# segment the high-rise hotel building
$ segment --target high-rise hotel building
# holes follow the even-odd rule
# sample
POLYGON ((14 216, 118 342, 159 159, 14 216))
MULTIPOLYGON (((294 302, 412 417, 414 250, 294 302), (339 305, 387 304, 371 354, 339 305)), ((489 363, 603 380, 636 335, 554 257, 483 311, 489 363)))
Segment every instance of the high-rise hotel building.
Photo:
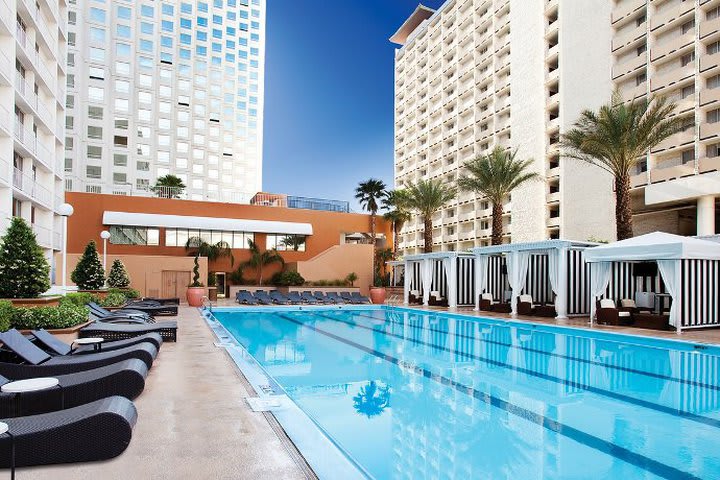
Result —
POLYGON ((148 0, 69 0, 68 25, 68 79, 65 156, 66 190, 139 195, 147 194, 157 178, 167 174, 178 175, 187 186, 185 196, 190 199, 236 202, 247 202, 262 187, 263 101, 265 33, 265 0, 152 1, 148 0))
MULTIPOLYGON (((611 71, 611 3, 603 0, 449 0, 436 11, 420 6, 390 39, 400 45, 395 57, 395 187, 424 178, 440 178, 453 184, 462 173, 464 163, 498 145, 518 150, 518 158, 533 159, 532 167, 544 180, 525 184, 506 199, 503 218, 505 241, 534 241, 552 238, 584 240, 591 238, 611 240, 614 205, 609 199, 613 180, 599 168, 573 161, 560 161, 558 145, 560 134, 570 128, 584 108, 596 108, 609 99, 612 88, 611 76, 597 73, 611 71)), ((472 192, 463 192, 433 218, 433 240, 436 250, 461 250, 490 243, 492 205, 472 192)), ((416 217, 403 228, 400 245, 405 254, 421 251, 423 244, 423 222, 416 217)))
POLYGON ((625 98, 644 98, 648 95, 664 95, 677 102, 679 115, 687 120, 692 127, 671 137, 653 149, 632 177, 634 198, 634 224, 636 233, 660 230, 687 235, 708 235, 717 233, 720 225, 717 203, 720 198, 720 0, 670 0, 662 1, 632 0, 615 0, 611 15, 613 34, 612 46, 613 64, 612 79, 625 98))
POLYGON ((63 156, 65 85, 66 25, 67 6, 64 0, 0 0, 0 235, 4 232, 12 216, 22 217, 31 225, 48 258, 52 259, 52 251, 61 249, 62 237, 61 219, 55 212, 64 199, 63 178, 63 156))

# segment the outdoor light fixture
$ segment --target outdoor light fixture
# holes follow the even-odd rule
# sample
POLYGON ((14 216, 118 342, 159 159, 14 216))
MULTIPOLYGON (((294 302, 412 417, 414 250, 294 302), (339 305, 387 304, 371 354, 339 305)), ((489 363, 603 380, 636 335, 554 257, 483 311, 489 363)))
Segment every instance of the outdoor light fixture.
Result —
POLYGON ((103 230, 100 234, 100 236, 103 240, 103 268, 106 272, 107 270, 107 241, 110 237, 111 235, 109 231, 105 230, 103 230))
POLYGON ((63 237, 62 260, 62 288, 63 294, 67 294, 67 223, 68 219, 74 212, 74 208, 69 203, 62 203, 57 209, 57 213, 63 217, 63 237))

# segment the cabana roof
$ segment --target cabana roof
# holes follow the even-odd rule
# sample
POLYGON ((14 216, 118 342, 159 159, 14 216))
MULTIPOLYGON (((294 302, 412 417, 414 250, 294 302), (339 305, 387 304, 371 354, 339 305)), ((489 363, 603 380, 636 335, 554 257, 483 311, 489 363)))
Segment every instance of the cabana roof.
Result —
POLYGON ((558 240, 550 240, 535 242, 514 243, 473 248, 472 251, 474 255, 489 255, 509 253, 520 251, 540 251, 565 248, 581 248, 596 247, 598 243, 564 240, 556 239, 558 240))
POLYGON ((404 257, 404 261, 417 261, 425 259, 440 259, 447 258, 468 257, 473 257, 473 253, 469 251, 444 251, 440 252, 424 253, 421 254, 407 255, 404 257))
POLYGON ((640 261, 674 260, 687 259, 720 260, 720 246, 715 242, 661 232, 655 232, 590 249, 585 252, 584 257, 587 262, 640 261))

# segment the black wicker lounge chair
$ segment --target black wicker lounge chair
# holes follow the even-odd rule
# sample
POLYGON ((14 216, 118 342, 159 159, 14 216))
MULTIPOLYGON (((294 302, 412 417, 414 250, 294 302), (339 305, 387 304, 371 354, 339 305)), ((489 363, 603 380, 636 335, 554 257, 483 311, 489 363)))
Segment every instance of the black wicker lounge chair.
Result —
POLYGON ((91 301, 87 306, 92 314, 104 319, 110 319, 127 317, 130 318, 135 318, 147 321, 152 321, 152 315, 146 312, 142 312, 138 310, 127 310, 119 309, 121 310, 110 311, 91 301))
POLYGON ((145 297, 142 297, 140 301, 147 302, 154 302, 158 303, 162 305, 179 305, 181 300, 177 297, 167 298, 145 297))
POLYGON ((133 428, 137 419, 137 412, 132 402, 125 397, 113 396, 80 406, 60 411, 3 420, 8 424, 11 437, 7 435, 0 436, 0 468, 8 468, 11 464, 11 451, 14 447, 15 466, 20 467, 104 460, 116 457, 122 453, 130 443, 133 428))
POLYGON ((177 341, 177 322, 173 321, 165 321, 161 322, 136 325, 124 325, 113 323, 95 322, 79 330, 79 338, 96 337, 101 337, 108 341, 122 340, 132 338, 150 333, 157 333, 166 341, 174 342, 177 341))
MULTIPOLYGON (((44 413, 58 410, 62 407, 69 408, 85 404, 111 396, 118 395, 132 400, 138 396, 144 389, 148 368, 141 360, 131 359, 103 367, 64 375, 55 375, 59 382, 59 388, 54 388, 32 392, 22 393, 18 399, 15 394, 7 393, 0 393, 0 418, 6 418, 44 413)), ((13 381, 25 379, 24 378, 0 376, 0 386, 13 381)))
POLYGON ((179 306, 178 304, 162 304, 156 301, 145 300, 143 301, 130 301, 121 309, 119 311, 130 309, 131 310, 138 310, 152 315, 173 316, 177 315, 179 306))
POLYGON ((89 319, 93 321, 106 323, 127 324, 145 325, 154 323, 154 319, 150 319, 120 315, 116 316, 103 316, 94 311, 90 310, 89 313, 89 319))
MULTIPOLYGON (((38 347, 16 330, 13 329, 0 334, 0 340, 4 344, 4 348, 22 362, 0 362, 0 374, 9 378, 59 375, 96 368, 132 358, 141 360, 150 368, 157 355, 157 348, 152 344, 147 342, 111 351, 82 355, 52 356, 38 347), (34 375, 35 371, 40 372, 34 375)), ((11 356, 8 352, 7 356, 11 356)))
POLYGON ((258 301, 249 291, 245 290, 239 290, 236 294, 236 299, 237 303, 241 304, 252 305, 257 305, 258 301))
MULTIPOLYGON (((82 345, 73 350, 71 346, 44 329, 40 329, 32 332, 36 342, 41 344, 44 348, 49 350, 54 353, 61 355, 93 353, 97 353, 93 345, 82 345)), ((101 351, 109 351, 127 347, 144 342, 150 342, 159 350, 163 342, 162 337, 156 333, 150 333, 129 339, 107 342, 103 342, 101 346, 101 351)))

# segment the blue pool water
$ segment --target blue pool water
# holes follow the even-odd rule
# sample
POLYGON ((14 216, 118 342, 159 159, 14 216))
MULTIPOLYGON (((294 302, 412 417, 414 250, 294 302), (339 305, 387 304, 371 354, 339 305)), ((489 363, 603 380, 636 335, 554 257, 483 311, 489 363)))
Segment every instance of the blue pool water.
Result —
POLYGON ((292 399, 346 454, 376 479, 460 478, 464 479, 581 479, 720 478, 720 358, 718 348, 571 329, 401 309, 371 308, 361 309, 313 309, 229 310, 213 312, 215 317, 292 399))

